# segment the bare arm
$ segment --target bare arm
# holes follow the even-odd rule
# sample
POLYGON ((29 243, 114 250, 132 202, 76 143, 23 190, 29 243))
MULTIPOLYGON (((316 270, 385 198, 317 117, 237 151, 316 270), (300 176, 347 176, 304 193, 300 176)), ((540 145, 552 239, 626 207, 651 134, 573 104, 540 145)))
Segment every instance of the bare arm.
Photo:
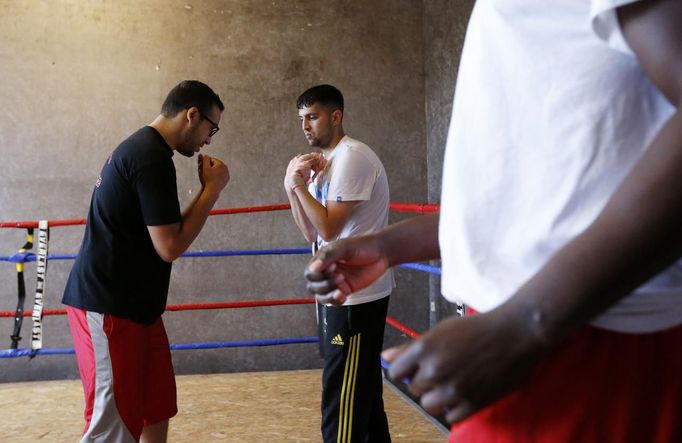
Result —
POLYGON ((291 206, 292 214, 296 223, 303 234, 308 241, 314 242, 318 233, 326 241, 331 241, 336 238, 350 217, 355 202, 327 202, 327 207, 316 200, 309 192, 306 186, 306 178, 310 176, 311 170, 317 173, 324 168, 325 162, 321 154, 317 153, 310 153, 294 157, 289 163, 285 177, 284 184, 291 206))
POLYGON ((319 154, 307 154, 305 155, 298 155, 290 160, 285 175, 284 182, 284 186, 291 208, 292 215, 297 226, 308 242, 312 242, 316 241, 317 235, 317 231, 308 218, 303 209, 294 191, 294 187, 306 187, 306 178, 310 176, 310 172, 313 165, 316 161, 314 156, 319 156, 319 154))
POLYGON ((229 172, 227 166, 220 160, 206 156, 199 156, 199 172, 202 188, 198 195, 183 212, 181 222, 162 226, 147 226, 149 231, 154 247, 161 258, 167 262, 172 262, 188 249, 201 230, 211 210, 223 189, 229 181, 229 172))
POLYGON ((308 218, 303 210, 295 193, 289 189, 287 189, 287 196, 289 200, 293 217, 295 222, 299 228, 299 229, 307 241, 313 243, 316 239, 317 231, 308 218))
POLYGON ((326 241, 334 241, 349 219, 353 209, 357 202, 352 201, 344 202, 327 201, 326 207, 312 196, 304 186, 299 186, 294 189, 294 193, 298 200, 302 212, 319 234, 326 241))
POLYGON ((324 247, 313 257, 306 270, 307 286, 309 291, 315 293, 318 302, 323 303, 342 304, 348 295, 366 287, 383 275, 388 268, 397 264, 413 261, 421 261, 440 258, 438 238, 439 213, 435 213, 402 221, 371 235, 340 240, 324 247))
POLYGON ((440 259, 440 251, 438 238, 439 220, 439 212, 408 219, 385 228, 377 234, 391 266, 403 263, 440 259))

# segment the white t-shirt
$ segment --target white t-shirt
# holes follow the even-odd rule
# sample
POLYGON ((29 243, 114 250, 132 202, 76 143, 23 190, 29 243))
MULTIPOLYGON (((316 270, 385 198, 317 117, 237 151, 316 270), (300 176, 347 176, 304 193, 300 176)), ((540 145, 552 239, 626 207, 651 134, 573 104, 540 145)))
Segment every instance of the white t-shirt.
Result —
MULTIPOLYGON (((675 109, 649 81, 621 33, 614 9, 633 0, 479 0, 475 6, 467 32, 458 79, 444 162, 439 235, 443 269, 442 290, 447 300, 464 302, 480 312, 489 311, 507 300, 559 250, 592 222, 675 109)), ((677 263, 636 290, 593 322, 597 327, 628 332, 645 332, 659 330, 682 323, 682 262, 677 263)))
MULTIPOLYGON (((368 146, 345 135, 327 158, 327 166, 310 186, 309 190, 319 202, 326 206, 327 201, 356 201, 351 216, 335 240, 369 234, 387 226, 390 199, 387 176, 381 161, 368 146)), ((349 296, 344 305, 353 305, 370 302, 388 296, 395 286, 392 270, 388 270, 382 277, 368 287, 349 296)), ((321 247, 328 243, 318 236, 317 245, 321 247)))

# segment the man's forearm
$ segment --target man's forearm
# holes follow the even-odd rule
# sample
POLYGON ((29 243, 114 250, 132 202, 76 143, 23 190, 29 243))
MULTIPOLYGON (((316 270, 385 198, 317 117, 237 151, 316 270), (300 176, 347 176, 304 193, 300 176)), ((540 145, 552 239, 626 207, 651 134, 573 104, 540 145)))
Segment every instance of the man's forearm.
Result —
POLYGON ((390 266, 407 262, 431 260, 440 258, 440 251, 438 239, 439 219, 439 212, 408 219, 389 226, 376 234, 377 239, 380 243, 385 254, 389 261, 390 266))
POLYGON ((300 206, 302 214, 310 223, 313 228, 318 232, 324 231, 328 223, 327 210, 324 205, 315 199, 304 186, 298 186, 293 192, 300 206))
POLYGON ((182 212, 182 220, 177 239, 177 247, 181 249, 180 253, 186 251, 199 234, 205 223, 210 212, 220 195, 220 192, 209 192, 203 187, 201 191, 193 200, 182 212))
POLYGON ((315 228, 307 217, 300 203, 298 198, 294 192, 290 190, 287 190, 287 196, 290 203, 292 215, 297 226, 308 242, 314 242, 316 239, 316 232, 315 228))

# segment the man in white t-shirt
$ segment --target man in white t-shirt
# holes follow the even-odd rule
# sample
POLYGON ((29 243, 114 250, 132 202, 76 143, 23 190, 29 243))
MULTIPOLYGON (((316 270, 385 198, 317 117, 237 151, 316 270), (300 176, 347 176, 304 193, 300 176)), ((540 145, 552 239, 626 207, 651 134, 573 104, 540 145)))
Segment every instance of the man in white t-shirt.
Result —
POLYGON ((443 412, 453 424, 451 441, 539 442, 590 441, 682 442, 682 235, 682 43, 682 3, 678 0, 584 0, 564 2, 533 0, 478 0, 472 14, 463 51, 444 162, 441 213, 408 220, 373 235, 337 242, 319 251, 307 268, 308 286, 321 302, 336 302, 369 283, 392 264, 442 257, 444 297, 464 302, 480 314, 447 319, 409 347, 385 351, 384 357, 392 362, 391 377, 410 380, 410 387, 428 411, 443 412))
MULTIPOLYGON (((319 85, 305 91, 297 100, 302 129, 309 145, 321 151, 294 157, 289 163, 284 182, 295 222, 307 240, 313 243, 315 250, 335 240, 373 233, 388 225, 389 191, 386 173, 380 160, 368 146, 345 135, 342 124, 344 107, 343 97, 339 90, 329 85, 319 85)), ((341 307, 318 303, 320 350, 324 360, 322 403, 322 433, 325 442, 357 441, 391 442, 382 397, 382 371, 380 361, 389 296, 394 286, 393 274, 389 268, 372 285, 348 295, 341 307)))

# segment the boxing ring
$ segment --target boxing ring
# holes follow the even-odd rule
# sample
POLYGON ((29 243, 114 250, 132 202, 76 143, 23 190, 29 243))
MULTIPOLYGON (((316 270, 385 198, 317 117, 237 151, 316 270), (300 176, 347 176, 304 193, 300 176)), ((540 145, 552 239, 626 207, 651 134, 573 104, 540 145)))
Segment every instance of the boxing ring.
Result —
MULTIPOLYGON (((85 225, 85 219, 55 220, 0 222, 0 228, 26 229, 26 242, 16 253, 0 257, 0 261, 15 264, 17 272, 18 299, 16 311, 0 311, 0 318, 13 319, 10 347, 6 348, 0 342, 0 360, 24 357, 33 358, 73 354, 73 348, 49 348, 41 346, 44 332, 42 320, 47 316, 66 316, 66 309, 43 309, 44 286, 48 278, 48 264, 53 261, 75 260, 76 254, 49 254, 50 229, 66 226, 85 225), (25 263, 36 262, 36 283, 31 310, 24 310, 27 301, 23 271, 25 263), (30 346, 19 347, 23 334, 30 338, 30 346), (26 325, 28 330, 22 332, 24 319, 30 319, 30 325, 26 325), (33 234, 38 229, 37 242, 33 234)), ((249 340, 215 341, 180 343, 171 343, 172 352, 212 349, 276 346, 318 343, 318 336, 302 336, 282 338, 261 338, 249 340)), ((278 307, 282 309, 295 305, 310 305, 315 303, 314 298, 278 299, 197 303, 170 304, 165 309, 170 312, 237 309, 251 309, 265 307, 278 307)), ((205 258, 247 256, 288 255, 310 255, 310 248, 281 248, 273 249, 186 251, 181 258, 205 258)), ((289 210, 289 204, 271 205, 211 210, 210 216, 289 210)), ((417 214, 436 212, 439 205, 391 203, 390 207, 394 211, 417 214)), ((305 399, 317 407, 319 403, 320 376, 319 371, 293 371, 309 375, 305 384, 314 386, 314 391, 305 399)), ((407 338, 415 338, 419 336, 418 332, 389 316, 386 323, 407 338)), ((433 418, 429 417, 412 404, 414 415, 424 414, 422 418, 433 426, 437 436, 435 440, 418 440, 423 441, 442 441, 445 428, 433 418)), ((413 271, 439 275, 441 270, 437 267, 418 263, 410 263, 399 266, 413 271)), ((413 401, 400 388, 389 384, 396 396, 409 403, 413 401)), ((192 385, 191 376, 178 376, 179 402, 183 384, 192 385)), ((316 441, 317 433, 295 441, 316 441)), ((396 420, 389 417, 393 434, 395 430, 396 420)), ((414 435, 407 432, 405 441, 413 441, 414 435)), ((0 383, 0 406, 2 406, 3 388, 0 383)), ((80 383, 75 385, 80 393, 80 383)), ((386 361, 381 364, 387 369, 386 361)), ((78 412, 75 419, 81 419, 78 412)), ((404 417, 398 421, 406 422, 404 417)), ((220 383, 229 383, 223 379, 220 383)), ((309 352, 317 352, 316 348, 309 352)))

